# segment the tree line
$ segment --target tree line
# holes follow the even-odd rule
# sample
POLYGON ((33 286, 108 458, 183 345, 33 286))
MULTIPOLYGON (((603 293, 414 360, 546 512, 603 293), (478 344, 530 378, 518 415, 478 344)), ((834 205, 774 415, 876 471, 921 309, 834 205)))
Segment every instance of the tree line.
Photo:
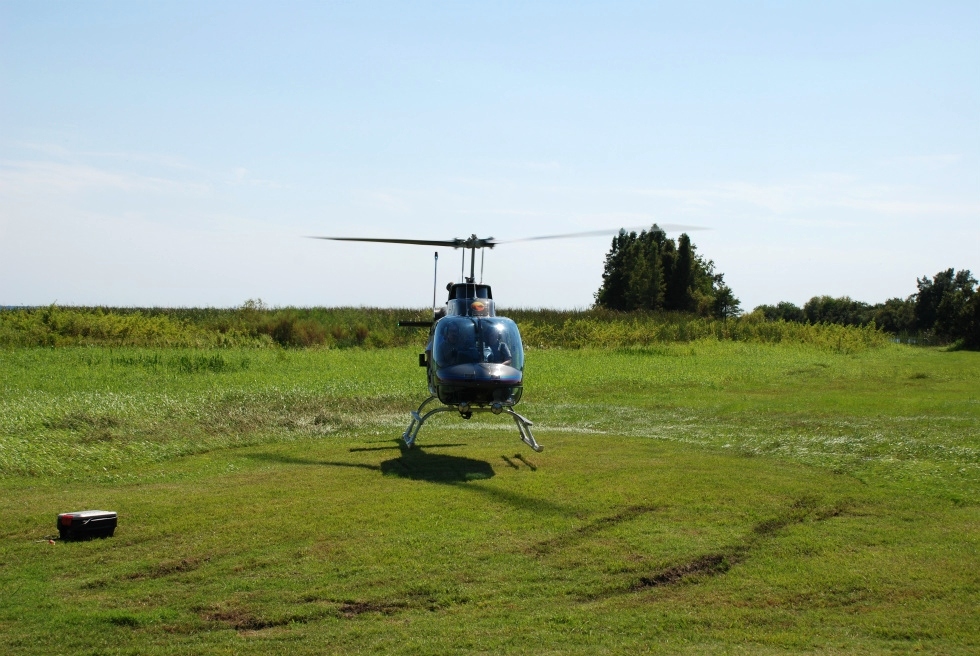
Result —
MULTIPOLYGON (((718 319, 725 319, 741 315, 740 303, 712 262, 699 254, 687 234, 682 234, 675 243, 656 224, 640 233, 621 231, 614 237, 605 259, 601 286, 595 294, 595 307, 616 311, 677 312, 718 319)), ((895 298, 873 305, 843 297, 817 296, 810 299, 802 308, 790 302, 758 306, 751 314, 773 321, 854 326, 874 326, 890 333, 912 337, 922 343, 957 343, 967 348, 980 348, 980 290, 969 269, 956 271, 952 268, 917 280, 918 292, 904 299, 895 298)))
POLYGON ((931 278, 927 276, 917 279, 917 292, 904 299, 895 298, 873 305, 843 297, 820 296, 811 298, 802 308, 788 302, 759 306, 754 310, 763 314, 766 319, 814 323, 831 323, 856 326, 874 325, 893 334, 914 336, 926 343, 960 343, 964 348, 980 349, 980 291, 976 287, 978 282, 967 269, 958 271, 951 268, 937 273, 931 278))

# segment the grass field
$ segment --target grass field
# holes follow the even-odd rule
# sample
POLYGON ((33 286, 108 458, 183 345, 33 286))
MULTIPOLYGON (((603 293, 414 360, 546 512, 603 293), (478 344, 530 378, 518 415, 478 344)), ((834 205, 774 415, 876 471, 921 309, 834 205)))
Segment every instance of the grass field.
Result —
POLYGON ((708 341, 624 349, 529 350, 523 411, 546 451, 536 455, 519 442, 514 424, 500 417, 435 417, 420 432, 419 448, 405 453, 397 443, 411 410, 424 398, 424 376, 411 349, 364 350, 24 348, 0 351, 0 630, 6 653, 156 654, 173 653, 909 653, 977 653, 980 642, 980 354, 889 345, 849 353, 829 348, 708 341), (50 544, 56 513, 87 508, 117 510, 120 527, 111 539, 50 544))

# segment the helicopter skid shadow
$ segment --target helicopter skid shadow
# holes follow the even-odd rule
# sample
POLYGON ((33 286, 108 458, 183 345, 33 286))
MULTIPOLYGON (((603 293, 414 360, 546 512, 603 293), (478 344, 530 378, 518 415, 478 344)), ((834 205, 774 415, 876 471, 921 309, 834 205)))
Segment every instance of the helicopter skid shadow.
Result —
MULTIPOLYGON (((495 473, 489 462, 465 457, 431 453, 417 446, 408 450, 402 444, 400 457, 384 461, 379 465, 382 474, 415 480, 444 483, 457 483, 478 480, 485 480, 493 477, 495 473)), ((440 446, 457 446, 455 445, 428 445, 426 449, 440 446)))

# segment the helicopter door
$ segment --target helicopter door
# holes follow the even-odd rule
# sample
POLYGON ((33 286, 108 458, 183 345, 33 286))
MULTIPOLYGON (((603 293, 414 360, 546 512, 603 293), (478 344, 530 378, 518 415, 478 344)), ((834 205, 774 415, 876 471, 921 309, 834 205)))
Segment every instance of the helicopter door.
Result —
POLYGON ((437 368, 449 367, 464 364, 474 364, 482 362, 482 350, 478 348, 477 339, 476 322, 468 318, 451 316, 440 320, 436 327, 433 343, 432 353, 437 368))
POLYGON ((479 344, 483 362, 501 364, 523 371, 524 361, 524 356, 521 338, 516 323, 509 319, 502 317, 489 317, 478 319, 477 324, 480 331, 479 344))

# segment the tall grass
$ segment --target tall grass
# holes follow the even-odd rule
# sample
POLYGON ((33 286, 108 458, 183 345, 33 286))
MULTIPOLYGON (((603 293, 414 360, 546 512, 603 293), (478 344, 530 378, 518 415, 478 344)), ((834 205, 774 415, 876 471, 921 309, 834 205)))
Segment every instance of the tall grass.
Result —
MULTIPOLYGON (((259 302, 249 302, 237 309, 193 308, 122 308, 50 307, 0 311, 0 347, 46 346, 51 347, 87 345, 163 347, 270 347, 383 348, 424 345, 427 331, 397 327, 399 319, 415 320, 428 318, 428 310, 359 308, 266 308, 259 302)), ((519 322, 525 344, 532 348, 626 348, 709 339, 756 343, 798 343, 848 353, 881 346, 889 340, 886 334, 873 326, 855 327, 825 324, 812 325, 781 321, 767 322, 754 315, 722 321, 681 314, 645 313, 622 313, 603 310, 571 311, 517 309, 500 312, 519 322)))
POLYGON ((656 344, 688 342, 710 339, 739 342, 804 344, 846 353, 851 353, 885 345, 889 336, 872 326, 853 327, 830 324, 805 324, 781 321, 773 322, 761 321, 756 317, 721 320, 703 318, 680 314, 638 313, 618 313, 606 311, 568 312, 521 310, 509 315, 520 323, 524 343, 531 347, 546 348, 550 347, 577 348, 642 347, 656 344))
POLYGON ((383 348, 425 343, 424 331, 397 328, 398 319, 420 319, 420 312, 416 310, 357 308, 266 308, 257 303, 248 303, 236 309, 196 308, 119 308, 55 306, 0 310, 0 347, 48 346, 52 347, 90 345, 162 347, 307 347, 311 346, 383 348))

